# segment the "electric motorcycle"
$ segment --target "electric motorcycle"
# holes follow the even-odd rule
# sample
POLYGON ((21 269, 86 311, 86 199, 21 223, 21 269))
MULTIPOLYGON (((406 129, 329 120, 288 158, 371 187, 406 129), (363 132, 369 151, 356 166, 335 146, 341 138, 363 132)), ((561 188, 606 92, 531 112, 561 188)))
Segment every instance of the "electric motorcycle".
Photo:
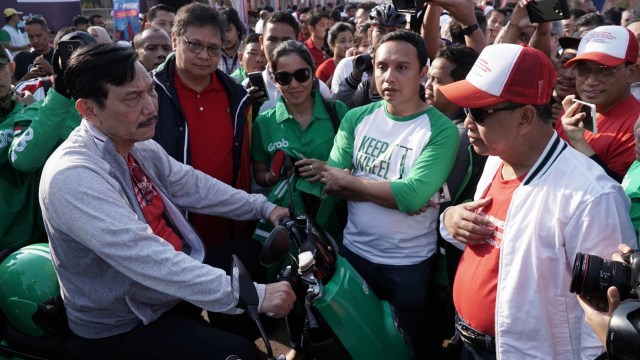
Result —
MULTIPOLYGON (((412 354, 405 337, 397 326, 397 319, 389 303, 378 298, 346 259, 340 256, 338 246, 331 236, 306 215, 299 215, 292 219, 284 219, 269 235, 262 249, 261 262, 264 266, 275 266, 287 258, 290 262, 279 278, 290 282, 297 296, 301 322, 295 320, 296 314, 295 309, 287 318, 287 326, 294 343, 300 333, 299 345, 315 359, 410 359, 412 354)), ((275 176, 288 178, 292 174, 293 162, 285 151, 279 150, 273 156, 269 171, 275 176)), ((295 210, 290 208, 290 213, 295 214, 295 210)), ((288 192, 291 188, 287 182, 288 192)))

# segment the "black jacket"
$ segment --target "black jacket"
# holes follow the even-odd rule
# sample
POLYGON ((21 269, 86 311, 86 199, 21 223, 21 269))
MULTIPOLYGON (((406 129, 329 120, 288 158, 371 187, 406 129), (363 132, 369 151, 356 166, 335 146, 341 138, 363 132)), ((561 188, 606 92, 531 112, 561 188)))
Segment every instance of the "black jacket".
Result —
MULTIPOLYGON (((167 152, 171 156, 177 160, 186 164, 191 164, 191 158, 186 121, 173 80, 175 71, 175 54, 171 54, 164 63, 151 73, 155 85, 155 89, 158 94, 159 117, 154 138, 167 152)), ((238 84, 222 71, 216 69, 216 75, 227 92, 234 132, 233 163, 233 182, 232 186, 236 186, 241 164, 243 141, 245 136, 244 132, 247 121, 247 114, 250 98, 245 88, 238 84)))

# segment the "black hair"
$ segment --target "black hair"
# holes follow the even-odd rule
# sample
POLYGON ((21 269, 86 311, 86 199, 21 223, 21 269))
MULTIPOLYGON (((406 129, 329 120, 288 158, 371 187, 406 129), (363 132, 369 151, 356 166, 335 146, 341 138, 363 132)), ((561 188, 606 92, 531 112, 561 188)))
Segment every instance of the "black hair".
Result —
POLYGON ((95 14, 91 16, 90 15, 89 20, 91 25, 96 25, 95 20, 95 19, 100 18, 105 18, 101 15, 99 14, 95 14))
POLYGON ((47 24, 44 18, 40 17, 32 17, 28 20, 27 20, 24 22, 25 26, 33 25, 37 24, 42 26, 43 29, 47 30, 48 28, 47 24))
POLYGON ((412 45, 416 49, 420 70, 427 65, 428 58, 427 53, 426 47, 424 41, 421 36, 417 33, 413 31, 404 29, 400 29, 392 32, 384 36, 379 43, 377 48, 379 49, 381 45, 387 42, 392 41, 403 41, 408 43, 412 45))
POLYGON ((363 41, 368 39, 368 30, 372 27, 371 23, 367 21, 367 22, 363 23, 359 28, 355 30, 353 38, 354 46, 355 48, 360 47, 363 41))
POLYGON ((434 58, 443 58, 450 62, 453 66, 450 74, 454 81, 464 80, 476 61, 479 55, 474 49, 465 45, 454 44, 450 46, 441 48, 436 54, 434 58))
POLYGON ((308 23, 309 25, 314 27, 324 18, 331 20, 331 17, 329 13, 322 11, 318 11, 320 12, 314 12, 308 19, 308 23))
POLYGON ((302 43, 295 40, 287 40, 276 47, 273 54, 273 58, 271 64, 270 63, 272 73, 277 72, 277 64, 280 58, 293 54, 299 56, 311 69, 311 73, 315 75, 315 64, 313 59, 307 47, 302 43))
POLYGON ((148 22, 152 22, 156 17, 158 11, 162 11, 171 13, 176 14, 176 10, 172 7, 167 5, 161 4, 160 5, 156 5, 152 7, 148 10, 147 16, 147 20, 148 22))
POLYGON ((330 19, 333 19, 334 22, 338 22, 342 21, 342 16, 340 10, 336 9, 333 9, 330 14, 330 19))
POLYGON ((280 23, 288 25, 292 27, 296 36, 300 32, 299 25, 295 18, 290 14, 284 11, 278 11, 270 14, 268 18, 264 22, 263 26, 263 30, 266 29, 267 23, 273 24, 280 23))
POLYGON ((577 18, 574 25, 574 29, 577 29, 581 27, 586 27, 595 28, 604 25, 604 18, 602 15, 595 13, 588 13, 584 15, 577 18))
POLYGON ((245 34, 245 28, 242 21, 241 22, 238 12, 232 8, 228 8, 224 7, 220 12, 223 17, 226 18, 227 24, 232 24, 239 33, 240 40, 245 34))
POLYGON ((224 41, 226 32, 226 20, 220 13, 211 7, 200 3, 191 3, 179 9, 176 15, 172 33, 176 36, 183 36, 189 26, 200 27, 211 26, 217 29, 221 36, 222 41, 224 41))
POLYGON ((247 45, 245 44, 259 43, 260 34, 255 33, 251 33, 245 37, 244 44, 247 45))
POLYGON ((102 44, 84 46, 73 52, 68 62, 64 75, 64 81, 73 99, 89 99, 95 101, 100 109, 104 109, 105 101, 108 97, 107 85, 120 86, 134 80, 136 73, 135 65, 137 60, 135 51, 128 47, 119 47, 115 44, 102 44))
POLYGON ((354 32, 354 29, 352 25, 346 22, 337 22, 329 28, 327 34, 326 38, 329 45, 334 47, 335 41, 339 34, 343 32, 349 31, 353 36, 354 32))
POLYGON ((603 15, 604 21, 604 25, 616 25, 620 26, 621 25, 622 13, 619 9, 613 8, 611 8, 606 11, 605 11, 603 15))
POLYGON ((76 15, 73 19, 73 25, 74 27, 78 27, 78 25, 86 24, 90 24, 90 22, 88 18, 82 15, 76 15))

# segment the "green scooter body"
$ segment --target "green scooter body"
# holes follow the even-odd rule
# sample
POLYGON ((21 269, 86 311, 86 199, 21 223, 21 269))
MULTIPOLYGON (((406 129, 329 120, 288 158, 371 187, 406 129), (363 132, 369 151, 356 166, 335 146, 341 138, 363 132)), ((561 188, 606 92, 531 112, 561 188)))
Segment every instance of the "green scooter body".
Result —
POLYGON ((378 298, 351 265, 343 257, 337 257, 336 269, 331 279, 324 285, 322 296, 314 301, 314 306, 321 315, 354 360, 365 359, 411 359, 411 354, 408 347, 394 324, 394 317, 389 303, 378 298))

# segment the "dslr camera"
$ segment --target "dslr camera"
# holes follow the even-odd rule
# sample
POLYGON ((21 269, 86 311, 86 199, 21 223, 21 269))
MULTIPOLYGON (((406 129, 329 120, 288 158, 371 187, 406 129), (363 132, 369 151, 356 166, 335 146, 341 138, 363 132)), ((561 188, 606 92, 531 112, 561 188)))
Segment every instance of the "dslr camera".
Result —
POLYGON ((365 72, 369 72, 373 70, 372 57, 369 53, 364 53, 359 55, 355 58, 355 61, 354 66, 359 70, 364 73, 365 72))
POLYGON ((588 297, 601 298, 606 299, 608 287, 614 286, 618 289, 622 300, 631 298, 636 299, 640 299, 640 251, 623 255, 625 263, 617 261, 604 259, 599 256, 581 253, 577 254, 574 262, 570 292, 588 297))

